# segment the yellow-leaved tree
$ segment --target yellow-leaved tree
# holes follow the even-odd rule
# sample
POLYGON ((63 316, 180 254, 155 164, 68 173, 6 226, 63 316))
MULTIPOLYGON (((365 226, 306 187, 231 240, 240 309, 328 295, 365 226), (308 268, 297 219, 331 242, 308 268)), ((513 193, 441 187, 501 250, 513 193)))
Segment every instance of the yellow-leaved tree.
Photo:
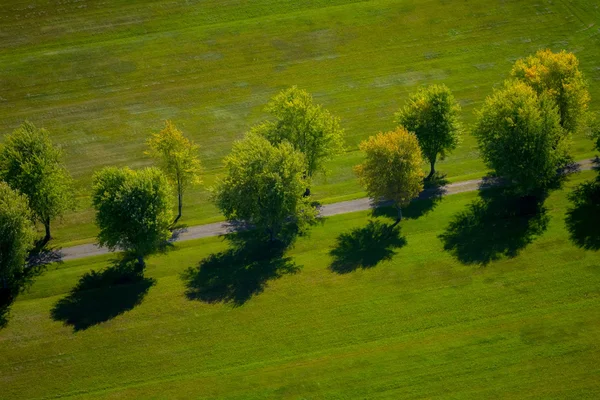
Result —
POLYGON ((366 158, 363 163, 355 167, 355 171, 362 185, 366 187, 368 195, 375 200, 388 200, 393 202, 398 212, 396 224, 402 219, 401 208, 409 204, 412 199, 416 198, 423 189, 423 181, 424 173, 422 169, 423 157, 416 136, 400 126, 394 131, 376 134, 360 144, 360 148, 365 154, 366 158))
POLYGON ((523 59, 517 60, 511 72, 511 77, 528 85, 539 95, 545 95, 552 99, 558 110, 561 125, 567 133, 574 133, 583 127, 590 98, 586 82, 582 73, 579 68, 579 62, 575 54, 564 51, 555 53, 550 50, 540 50, 536 54, 523 59))
POLYGON ((147 142, 149 149, 147 153, 158 161, 161 168, 171 182, 176 188, 178 199, 178 214, 174 222, 178 221, 182 214, 182 209, 183 193, 189 186, 201 183, 201 175, 202 168, 198 153, 199 146, 185 136, 172 122, 167 120, 165 123, 165 128, 158 133, 151 136, 147 142))

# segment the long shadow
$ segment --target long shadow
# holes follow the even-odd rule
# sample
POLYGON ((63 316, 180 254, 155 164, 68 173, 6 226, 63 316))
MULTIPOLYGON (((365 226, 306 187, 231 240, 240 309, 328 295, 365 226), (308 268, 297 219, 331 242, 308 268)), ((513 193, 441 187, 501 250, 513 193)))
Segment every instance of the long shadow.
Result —
POLYGON ((576 246, 589 250, 596 250, 600 249, 600 178, 595 181, 586 182, 578 186, 569 196, 572 206, 567 212, 565 222, 572 241, 576 246))
POLYGON ((60 253, 56 250, 47 248, 44 242, 39 241, 29 254, 26 264, 23 271, 14 276, 7 282, 0 282, 0 329, 4 328, 8 324, 10 309, 19 294, 25 291, 32 285, 36 278, 44 272, 49 264, 54 263, 62 263, 62 259, 60 253))
POLYGON ((337 238, 337 243, 330 253, 333 258, 330 268, 333 272, 343 274, 351 272, 359 268, 365 269, 374 267, 381 261, 390 259, 396 252, 396 249, 403 247, 406 243, 405 238, 400 236, 400 227, 372 220, 364 227, 355 229, 349 233, 344 233, 337 238))
MULTIPOLYGON (((404 218, 412 219, 416 219, 432 211, 439 203, 446 192, 445 186, 447 182, 443 176, 436 175, 434 180, 428 181, 425 184, 425 189, 407 206, 402 208, 402 213, 404 218)), ((375 217, 386 217, 395 220, 397 215, 397 209, 384 203, 373 209, 372 215, 375 217)))
POLYGON ((143 276, 143 271, 135 260, 129 259, 117 260, 109 267, 100 271, 92 271, 83 275, 76 286, 70 291, 69 295, 58 301, 51 312, 52 318, 57 321, 62 321, 67 325, 71 325, 75 331, 83 330, 100 323, 110 320, 140 304, 150 288, 155 284, 155 280, 143 276))
POLYGON ((2 288, 0 291, 0 329, 3 329, 8 323, 10 311, 10 308, 14 300, 13 294, 6 288, 2 288))
POLYGON ((485 265, 502 257, 514 257, 525 247, 546 230, 549 219, 543 203, 546 195, 523 197, 513 196, 508 188, 490 188, 479 192, 480 198, 471 203, 466 210, 459 213, 455 216, 444 233, 439 236, 444 245, 444 249, 449 252, 461 262, 465 264, 478 264, 485 265))
POLYGON ((186 290, 185 294, 188 299, 212 303, 219 302, 228 303, 238 306, 242 305, 255 295, 261 293, 265 288, 269 280, 280 278, 284 275, 296 273, 300 268, 290 258, 285 256, 285 251, 291 244, 291 240, 286 242, 270 242, 263 239, 254 237, 252 232, 226 234, 226 238, 230 243, 229 249, 209 256, 200 262, 198 266, 188 268, 182 275, 186 290))

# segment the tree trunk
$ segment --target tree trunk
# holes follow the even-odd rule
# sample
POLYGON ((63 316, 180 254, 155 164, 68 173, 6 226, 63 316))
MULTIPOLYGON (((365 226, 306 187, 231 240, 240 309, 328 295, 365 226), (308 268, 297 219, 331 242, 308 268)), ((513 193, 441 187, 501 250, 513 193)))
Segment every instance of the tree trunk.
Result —
POLYGON ((178 191, 178 214, 173 223, 177 223, 177 221, 181 218, 182 214, 182 192, 179 186, 178 191))
MULTIPOLYGON (((307 187, 303 195, 303 197, 307 197, 310 196, 311 192, 309 187, 307 187)), ((303 179, 305 179, 305 180, 312 177, 308 174, 308 171, 305 171, 303 174, 303 179)))
POLYGON ((45 232, 45 236, 43 240, 43 243, 46 244, 51 238, 50 224, 50 220, 49 218, 44 221, 45 232))
POLYGON ((430 171, 429 175, 424 179, 427 180, 427 181, 431 179, 435 173, 435 164, 436 160, 434 157, 434 159, 430 161, 430 171))
POLYGON ((399 205, 396 205, 397 211, 397 218, 394 224, 392 225, 393 227, 397 225, 402 219, 403 218, 401 208, 399 205))

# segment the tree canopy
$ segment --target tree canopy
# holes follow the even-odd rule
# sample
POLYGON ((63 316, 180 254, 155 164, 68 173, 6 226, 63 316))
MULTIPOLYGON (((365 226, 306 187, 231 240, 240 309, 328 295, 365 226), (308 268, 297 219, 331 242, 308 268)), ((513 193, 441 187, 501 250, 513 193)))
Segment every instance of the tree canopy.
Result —
POLYGON ((563 166, 568 157, 568 141, 560 124, 560 117, 552 100, 545 94, 538 96, 531 87, 521 82, 507 82, 505 87, 487 98, 482 108, 478 113, 478 119, 473 133, 477 139, 484 162, 499 175, 511 181, 516 189, 523 194, 530 194, 535 190, 545 188, 555 180, 558 169, 563 166))
POLYGON ((178 198, 178 215, 174 221, 178 221, 182 214, 183 192, 191 185, 201 183, 201 175, 202 167, 198 155, 199 146, 185 136, 172 122, 167 120, 165 123, 165 128, 155 135, 154 133, 147 142, 149 149, 148 154, 157 160, 161 168, 166 174, 171 183, 176 187, 178 198))
POLYGON ((98 237, 99 244, 113 250, 117 249, 124 250, 137 257, 141 265, 145 256, 154 252, 165 243, 170 236, 169 227, 172 219, 170 187, 164 173, 156 168, 148 168, 136 171, 126 168, 107 167, 96 173, 93 179, 93 193, 92 197, 93 205, 96 210, 96 223, 100 230, 98 237))
POLYGON ((376 200, 383 199, 393 201, 398 211, 398 223, 402 218, 401 208, 409 204, 412 199, 416 198, 423 189, 423 178, 424 174, 421 167, 423 160, 421 150, 416 136, 408 131, 403 127, 399 127, 394 131, 376 134, 360 144, 360 148, 365 154, 366 159, 363 163, 355 167, 355 171, 361 183, 366 189, 369 196, 376 200))
POLYGON ((35 220, 43 224, 46 231, 45 242, 51 238, 50 222, 57 217, 61 216, 72 204, 73 196, 72 180, 62 161, 62 151, 53 145, 46 130, 37 128, 31 123, 26 121, 7 138, 0 151, 0 178, 6 182, 12 188, 17 190, 26 196, 33 213, 35 220))
POLYGON ((579 62, 574 54, 564 51, 555 53, 550 50, 540 50, 536 54, 523 59, 517 60, 511 72, 511 77, 532 87, 538 95, 546 94, 558 108, 561 126, 569 133, 577 131, 585 121, 585 116, 590 98, 586 82, 579 68, 579 62))
POLYGON ((11 188, 4 182, 0 182, 0 288, 7 288, 14 278, 22 273, 26 265, 26 261, 29 251, 33 248, 35 235, 35 229, 32 220, 32 215, 28 205, 27 198, 11 188))
POLYGON ((269 102, 265 110, 272 115, 273 119, 256 126, 252 131, 265 137, 273 144, 278 144, 284 141, 289 142, 297 150, 303 153, 306 158, 306 176, 311 177, 317 172, 323 170, 325 161, 343 150, 343 130, 340 126, 338 119, 320 105, 314 103, 312 96, 307 92, 294 86, 279 93, 269 102))
POLYGON ((303 194, 309 183, 305 175, 306 167, 304 156, 293 148, 289 142, 284 142, 274 145, 262 136, 250 132, 245 139, 234 143, 232 153, 224 160, 227 176, 217 184, 214 195, 217 206, 230 221, 245 221, 262 233, 266 233, 273 240, 286 234, 290 229, 303 228, 316 218, 316 210, 303 194))
POLYGON ((590 126, 590 136, 594 143, 596 150, 600 151, 600 117, 597 115, 595 115, 590 126))
POLYGON ((415 133, 424 157, 429 161, 431 169, 427 179, 431 178, 435 172, 435 164, 438 156, 442 159, 457 146, 460 140, 461 128, 458 119, 460 107, 449 89, 444 85, 432 85, 420 89, 410 97, 407 105, 396 114, 396 122, 411 132, 415 133))

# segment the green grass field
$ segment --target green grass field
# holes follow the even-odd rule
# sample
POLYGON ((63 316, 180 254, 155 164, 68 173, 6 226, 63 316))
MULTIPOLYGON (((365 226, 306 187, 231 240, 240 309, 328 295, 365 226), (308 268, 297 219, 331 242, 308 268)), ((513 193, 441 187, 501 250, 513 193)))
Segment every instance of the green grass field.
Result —
MULTIPOLYGON (((57 226, 55 243, 65 245, 91 241, 96 233, 89 202, 90 180, 93 171, 105 165, 143 166, 151 163, 143 154, 145 137, 159 130, 164 119, 170 118, 202 146, 201 153, 206 168, 205 187, 189 192, 182 222, 191 225, 220 219, 205 190, 221 171, 221 159, 250 126, 264 118, 263 106, 278 90, 296 84, 314 94, 316 100, 340 116, 347 133, 347 152, 329 164, 330 175, 319 178, 313 191, 319 201, 330 202, 364 196, 350 168, 361 160, 356 144, 367 136, 393 128, 393 114, 404 102, 407 94, 423 84, 446 83, 464 107, 465 126, 473 122, 473 111, 507 75, 514 61, 541 48, 575 51, 589 82, 595 111, 600 103, 600 10, 594 1, 506 1, 382 0, 368 1, 319 0, 296 2, 278 0, 232 1, 83 1, 55 3, 33 1, 4 0, 0 6, 0 137, 10 132, 26 118, 50 130, 56 143, 64 147, 68 165, 77 181, 78 207, 57 226)), ((452 181, 480 177, 485 173, 472 137, 467 135, 459 149, 438 167, 452 181)), ((574 141, 575 159, 591 157, 591 143, 581 136, 574 141)))
POLYGON ((399 232, 382 235, 382 225, 390 221, 384 215, 374 219, 365 211, 329 218, 280 257, 250 265, 220 237, 180 243, 168 254, 150 258, 144 277, 111 286, 116 274, 109 256, 52 265, 13 306, 9 325, 0 332, 0 366, 1 398, 13 399, 60 398, 200 398, 239 399, 292 398, 331 399, 360 398, 496 398, 597 399, 600 388, 600 346, 600 253, 574 247, 565 224, 566 194, 597 173, 588 171, 572 176, 565 189, 552 193, 541 212, 527 218, 489 219, 495 207, 507 208, 496 200, 478 208, 478 193, 465 193, 444 198, 439 202, 417 202, 407 209, 399 232))

